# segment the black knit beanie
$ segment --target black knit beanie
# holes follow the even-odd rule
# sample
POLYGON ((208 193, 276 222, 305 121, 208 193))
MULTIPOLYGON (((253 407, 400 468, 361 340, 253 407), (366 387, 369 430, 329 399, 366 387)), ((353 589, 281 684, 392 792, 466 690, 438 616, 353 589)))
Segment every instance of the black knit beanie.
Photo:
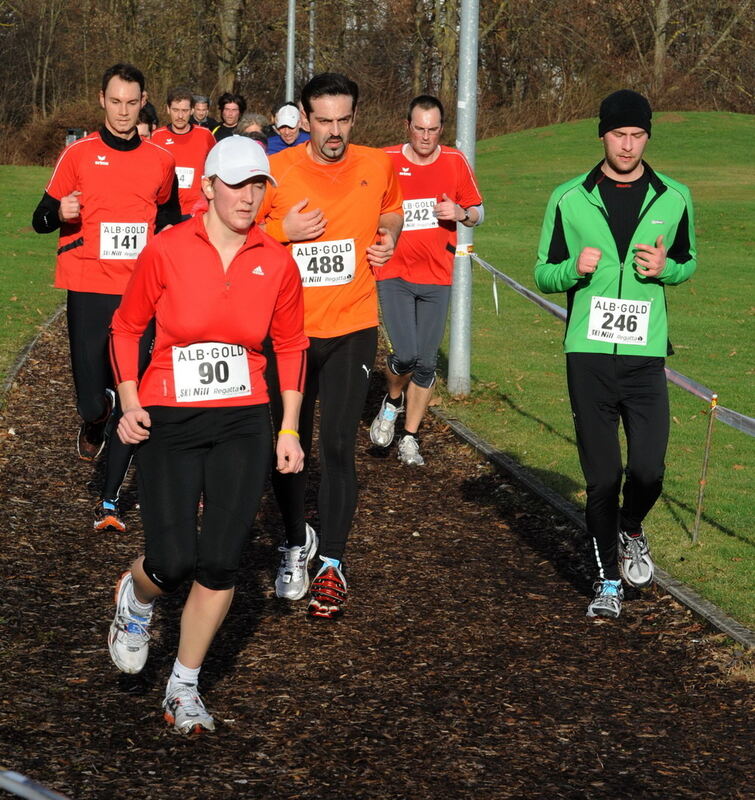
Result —
POLYGON ((599 116, 599 137, 612 130, 623 127, 638 127, 644 129, 650 137, 652 112, 648 100, 640 94, 631 90, 623 89, 610 94, 601 102, 599 116))

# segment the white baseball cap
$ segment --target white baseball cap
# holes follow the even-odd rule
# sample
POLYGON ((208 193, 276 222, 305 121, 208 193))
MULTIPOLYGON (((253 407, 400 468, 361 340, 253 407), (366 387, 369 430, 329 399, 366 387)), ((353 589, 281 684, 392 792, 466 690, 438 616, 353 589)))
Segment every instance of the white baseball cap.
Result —
POLYGON ((295 128, 300 122, 300 114, 298 108, 295 106, 288 104, 283 106, 277 111, 275 119, 275 124, 276 128, 285 127, 295 128))
POLYGON ((216 176, 225 183, 231 185, 239 184, 253 177, 262 176, 271 182, 272 186, 278 186, 271 173, 268 158, 260 143, 246 136, 232 135, 221 140, 211 149, 206 158, 204 169, 204 177, 208 178, 216 176))

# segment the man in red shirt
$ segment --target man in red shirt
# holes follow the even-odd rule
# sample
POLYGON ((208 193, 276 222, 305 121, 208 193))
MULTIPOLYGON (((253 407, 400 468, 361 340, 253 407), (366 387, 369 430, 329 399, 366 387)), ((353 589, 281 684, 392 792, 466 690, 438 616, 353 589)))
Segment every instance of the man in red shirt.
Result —
POLYGON ((174 156, 176 164, 175 170, 178 182, 179 198, 182 215, 186 218, 191 215, 192 208, 201 194, 201 180, 205 159, 216 142, 212 134, 207 128, 194 125, 190 121, 194 104, 193 94, 183 86, 169 90, 166 108, 170 121, 168 125, 155 131, 152 135, 152 141, 167 150, 174 156))
MULTIPOLYGON (((106 116, 102 129, 69 145, 61 155, 31 222, 39 234, 60 230, 54 286, 67 290, 67 317, 72 367, 78 411, 83 420, 76 441, 80 458, 93 461, 102 451, 114 403, 114 383, 108 355, 109 324, 142 249, 158 230, 181 221, 174 159, 167 151, 140 137, 135 126, 145 99, 143 74, 133 65, 118 63, 104 73, 99 99, 106 116)), ((132 448, 110 436, 102 497, 95 507, 95 530, 126 530, 118 508, 119 492, 131 459, 132 448)), ((142 343, 142 366, 148 361, 152 335, 147 331, 142 343)))
POLYGON ((480 224, 483 218, 482 199, 472 170, 461 151, 440 144, 444 115, 442 103, 435 97, 423 95, 411 100, 407 120, 408 143, 384 149, 391 159, 403 193, 404 226, 401 240, 391 259, 376 272, 382 317, 390 342, 386 368, 388 391, 371 426, 371 441, 381 447, 387 447, 393 442, 396 421, 400 412, 406 410, 404 429, 399 439, 398 459, 406 465, 424 465, 424 459, 420 453, 418 431, 433 392, 437 354, 444 330, 449 302, 458 223, 471 227, 480 224))

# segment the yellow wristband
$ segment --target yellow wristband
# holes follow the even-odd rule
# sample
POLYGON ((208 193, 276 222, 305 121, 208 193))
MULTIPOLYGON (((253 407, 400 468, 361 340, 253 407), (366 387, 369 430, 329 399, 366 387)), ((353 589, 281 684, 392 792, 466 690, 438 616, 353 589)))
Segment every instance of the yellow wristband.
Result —
POLYGON ((278 433, 279 437, 282 434, 289 434, 295 436, 299 440, 300 436, 298 432, 294 430, 290 429, 281 429, 278 433))

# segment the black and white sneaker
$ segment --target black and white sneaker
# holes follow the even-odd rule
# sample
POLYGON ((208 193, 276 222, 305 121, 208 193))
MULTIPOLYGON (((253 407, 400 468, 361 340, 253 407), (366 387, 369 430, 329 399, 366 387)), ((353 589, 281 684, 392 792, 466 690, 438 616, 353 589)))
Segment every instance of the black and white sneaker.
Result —
POLYGON ((133 577, 130 570, 124 572, 116 585, 115 592, 116 611, 109 631, 108 642, 109 651, 113 662, 120 671, 130 674, 136 674, 142 670, 148 657, 150 636, 149 630, 152 614, 151 610, 146 617, 136 615, 129 607, 128 599, 133 593, 133 577))
POLYGON ((389 394, 386 394, 383 400, 379 411, 372 423, 370 429, 370 438, 373 444, 380 447, 385 448, 389 447, 393 440, 395 432, 395 425, 399 414, 404 411, 404 407, 402 403, 403 397, 399 402, 399 406, 396 406, 391 402, 389 394))
POLYGON ((621 606, 624 595, 621 581, 607 580, 599 580, 594 584, 595 596, 589 605, 586 616, 592 618, 597 617, 618 618, 621 612, 621 606))
POLYGON ((401 437, 398 447, 398 460, 405 465, 416 466, 421 466, 426 463, 420 452, 418 439, 413 435, 408 433, 401 437))
POLYGON ((185 735, 196 734, 203 732, 211 732, 215 730, 214 718, 207 711, 196 685, 180 683, 174 685, 169 683, 163 703, 164 718, 175 732, 185 735))
POLYGON ((278 548, 282 555, 275 582, 276 597, 292 600, 299 600, 307 593, 310 583, 308 571, 308 567, 315 554, 318 544, 318 539, 314 529, 307 523, 305 527, 306 535, 305 545, 301 546, 288 547, 282 546, 278 548))
POLYGON ((654 565, 644 531, 641 530, 639 534, 633 535, 621 530, 618 535, 619 570, 622 577, 628 584, 637 588, 644 588, 652 583, 654 575, 654 565))

